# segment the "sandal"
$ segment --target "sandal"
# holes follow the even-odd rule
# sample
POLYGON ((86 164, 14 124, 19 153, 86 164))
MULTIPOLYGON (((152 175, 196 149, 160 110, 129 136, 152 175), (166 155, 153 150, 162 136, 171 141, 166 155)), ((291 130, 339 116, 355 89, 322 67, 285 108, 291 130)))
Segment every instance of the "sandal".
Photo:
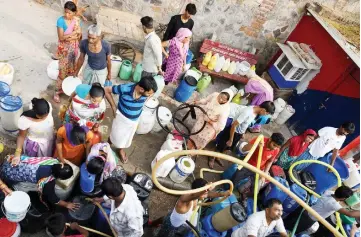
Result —
POLYGON ((55 92, 53 99, 55 103, 60 103, 60 97, 58 92, 55 92))
POLYGON ((215 158, 215 162, 217 163, 222 167, 224 167, 224 165, 222 161, 218 158, 215 158))
POLYGON ((125 164, 128 162, 128 157, 127 157, 125 152, 123 151, 125 150, 120 149, 119 153, 121 162, 125 164))
POLYGON ((208 162, 208 166, 212 169, 214 169, 214 166, 215 158, 209 158, 208 162))

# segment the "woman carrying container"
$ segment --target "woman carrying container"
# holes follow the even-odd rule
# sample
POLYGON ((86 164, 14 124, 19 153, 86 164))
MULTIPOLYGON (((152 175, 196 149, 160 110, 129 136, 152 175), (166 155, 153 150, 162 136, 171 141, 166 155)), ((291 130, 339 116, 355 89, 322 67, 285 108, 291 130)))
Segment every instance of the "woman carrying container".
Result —
MULTIPOLYGON (((219 93, 215 92, 203 99, 195 102, 196 105, 200 105, 205 110, 206 114, 201 113, 198 118, 191 132, 196 132, 200 130, 206 121, 206 126, 197 134, 191 136, 190 138, 194 141, 195 145, 190 141, 188 143, 188 149, 204 149, 210 141, 214 140, 220 131, 221 132, 225 127, 230 111, 230 105, 229 103, 232 97, 233 93, 231 89, 226 89, 219 93)), ((209 158, 209 166, 213 168, 214 164, 215 158, 209 158)), ((216 161, 222 165, 223 165, 219 159, 216 161)))
POLYGON ((299 156, 304 152, 306 151, 310 143, 316 138, 317 134, 314 130, 310 129, 307 129, 304 133, 298 136, 295 136, 289 139, 281 148, 278 157, 276 158, 277 160, 276 165, 277 165, 281 166, 284 170, 288 170, 295 159, 299 156))
POLYGON ((90 149, 92 144, 91 142, 93 138, 93 133, 85 126, 80 127, 78 124, 67 123, 58 129, 57 135, 55 157, 57 157, 63 165, 65 163, 65 159, 69 161, 78 166, 84 161, 85 155, 89 154, 90 149))
POLYGON ((82 84, 78 85, 73 93, 69 99, 69 104, 65 113, 61 114, 62 120, 66 123, 76 123, 80 126, 85 126, 89 129, 95 129, 98 124, 102 122, 106 108, 106 104, 104 99, 105 93, 104 89, 100 83, 93 83, 92 85, 82 84))
POLYGON ((64 4, 64 16, 62 16, 57 20, 58 46, 57 55, 59 59, 59 75, 56 83, 56 87, 54 97, 54 101, 57 103, 61 102, 59 96, 62 92, 62 82, 66 77, 74 74, 76 67, 76 59, 78 55, 79 45, 79 38, 81 37, 80 20, 76 15, 77 13, 77 8, 74 2, 69 1, 64 4))
POLYGON ((175 82, 183 71, 186 63, 186 58, 189 48, 189 44, 192 33, 189 29, 185 28, 180 28, 177 33, 175 37, 171 40, 162 42, 163 52, 166 58, 165 62, 163 63, 166 67, 164 76, 166 84, 170 82, 175 82), (169 55, 165 49, 166 47, 169 47, 169 55))
POLYGON ((25 182, 36 183, 40 194, 41 200, 46 204, 55 204, 66 208, 72 210, 76 210, 79 206, 79 204, 75 203, 66 202, 59 199, 55 192, 56 179, 65 180, 73 176, 73 171, 70 165, 66 164, 59 164, 58 160, 51 157, 37 157, 21 156, 21 160, 18 165, 14 166, 12 161, 13 157, 11 155, 4 163, 1 171, 2 175, 6 181, 12 183, 21 182, 25 182))
POLYGON ((20 156, 23 150, 24 155, 35 157, 46 156, 50 156, 53 154, 54 142, 54 122, 52 114, 52 108, 50 103, 44 99, 33 98, 31 102, 32 104, 32 109, 24 112, 21 116, 18 121, 19 135, 17 139, 17 146, 14 159, 12 160, 14 165, 18 164, 20 160, 20 156))

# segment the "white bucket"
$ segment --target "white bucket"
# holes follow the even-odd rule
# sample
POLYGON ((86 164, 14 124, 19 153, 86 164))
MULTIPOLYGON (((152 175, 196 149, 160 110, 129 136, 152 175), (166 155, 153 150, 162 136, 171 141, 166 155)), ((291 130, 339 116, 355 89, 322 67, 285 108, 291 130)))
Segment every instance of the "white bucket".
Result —
POLYGON ((161 124, 163 127, 169 124, 172 118, 172 114, 170 110, 167 108, 163 106, 160 106, 158 110, 158 116, 160 123, 158 122, 157 117, 155 123, 152 130, 154 132, 159 132, 163 130, 161 126, 160 125, 161 124))
POLYGON ((161 150, 175 151, 179 151, 184 149, 182 147, 183 141, 174 139, 173 139, 167 139, 163 144, 161 148, 161 150))
POLYGON ((158 99, 151 97, 153 98, 150 98, 145 102, 142 113, 139 119, 138 127, 137 128, 136 133, 141 135, 149 133, 152 129, 155 123, 156 116, 155 111, 159 103, 158 99))
POLYGON ((111 71, 111 79, 114 79, 118 77, 122 62, 122 61, 121 57, 120 57, 116 55, 111 55, 111 66, 112 64, 111 71))
POLYGON ((9 85, 11 85, 13 81, 14 73, 14 69, 12 65, 8 63, 1 63, 0 61, 0 72, 1 74, 1 70, 5 68, 3 67, 8 67, 9 71, 9 72, 3 75, 0 74, 0 81, 2 81, 8 84, 9 85))
POLYGON ((238 72, 239 75, 245 76, 248 72, 250 70, 251 66, 247 61, 242 61, 240 64, 238 72))
POLYGON ((284 110, 280 113, 275 121, 275 123, 280 124, 278 125, 283 125, 295 112, 294 108, 290 105, 287 105, 284 110))
MULTIPOLYGON (((174 158, 170 158, 160 165, 156 171, 156 177, 166 177, 173 168, 174 167, 176 163, 174 158)), ((173 151, 165 150, 160 150, 157 154, 155 158, 153 160, 151 164, 151 167, 152 171, 157 162, 162 158, 172 152, 173 151)))
POLYGON ((52 79, 53 80, 57 80, 59 73, 59 60, 52 60, 49 64, 47 68, 47 73, 48 77, 52 79))
POLYGON ((283 111, 287 104, 282 98, 278 98, 273 102, 275 106, 275 113, 279 114, 280 113, 283 111))
POLYGON ((155 77, 154 75, 154 80, 156 81, 157 85, 157 90, 154 94, 153 96, 154 98, 158 98, 162 92, 165 86, 165 84, 164 77, 160 75, 156 75, 155 77))
POLYGON ((2 205, 2 210, 6 217, 10 222, 18 222, 22 221, 25 217, 27 213, 30 208, 31 203, 30 202, 30 198, 28 194, 24 192, 20 191, 15 191, 10 195, 6 196, 4 201, 2 205))
POLYGON ((189 157, 188 156, 184 156, 180 158, 179 159, 176 165, 172 171, 171 170, 170 176, 171 180, 176 183, 181 183, 193 172, 195 168, 195 164, 193 160, 189 157))
POLYGON ((78 85, 82 84, 81 79, 77 77, 70 76, 66 78, 65 78, 62 83, 62 89, 64 93, 68 96, 70 96, 75 90, 78 85))
POLYGON ((360 174, 358 169, 355 163, 354 163, 352 158, 350 158, 345 160, 344 160, 346 165, 347 165, 349 172, 349 178, 343 181, 343 184, 351 188, 352 188, 358 184, 360 183, 360 174))

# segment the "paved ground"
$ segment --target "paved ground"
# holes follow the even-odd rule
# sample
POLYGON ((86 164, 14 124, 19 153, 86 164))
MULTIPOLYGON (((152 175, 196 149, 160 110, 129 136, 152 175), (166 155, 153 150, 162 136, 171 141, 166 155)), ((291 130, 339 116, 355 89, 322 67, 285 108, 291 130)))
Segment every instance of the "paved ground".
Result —
MULTIPOLYGON (((0 61, 5 61, 11 63, 15 68, 15 73, 14 82, 12 85, 12 94, 21 96, 25 104, 28 103, 32 98, 41 96, 50 100, 51 102, 51 98, 54 84, 52 80, 47 77, 46 68, 50 60, 50 56, 54 49, 57 37, 55 27, 56 19, 62 14, 31 1, 14 0, 10 1, 0 0, 0 36, 0 61)), ((145 172, 149 174, 151 171, 150 164, 153 159, 159 150, 167 134, 163 131, 159 133, 152 133, 145 135, 136 135, 132 146, 126 151, 131 161, 123 167, 130 173, 139 172, 145 172)), ((154 219, 164 215, 173 207, 176 201, 176 197, 169 195, 155 189, 150 196, 150 218, 154 219)), ((7 134, 1 133, 0 138, 0 142, 5 144, 5 150, 0 156, 1 159, 7 154, 13 153, 15 149, 15 140, 16 134, 7 134)), ((165 89, 164 93, 160 99, 161 104, 166 106, 173 111, 180 104, 171 99, 175 86, 171 85, 165 89)), ((101 129, 104 133, 103 139, 106 140, 111 127, 111 122, 112 114, 108 110, 101 129)), ((209 93, 228 87, 231 84, 225 81, 216 79, 207 91, 209 93)), ((201 157, 196 160, 197 167, 194 174, 198 177, 200 168, 207 167, 207 159, 201 157)), ((163 183, 169 187, 184 189, 188 187, 190 183, 186 182, 180 186, 173 183, 167 178, 163 183)), ((264 128, 264 134, 269 135, 274 131, 280 128, 272 124, 264 128)), ((57 118, 59 104, 53 104, 53 115, 56 120, 56 127, 59 127, 60 122, 57 118)), ((211 174, 206 174, 206 179, 210 181, 215 181, 219 179, 219 175, 211 174)), ((286 127, 282 127, 281 130, 287 138, 291 135, 286 127)), ((24 236, 45 236, 44 232, 33 235, 21 235, 24 236)), ((207 94, 200 95, 195 93, 192 98, 206 96, 207 94)), ((119 79, 112 81, 116 84, 122 83, 119 79)), ((211 143, 207 149, 212 150, 214 146, 211 143)), ((136 61, 141 60, 138 53, 136 61)), ((147 235, 151 236, 150 231, 147 230, 147 235)), ((68 98, 62 97, 63 101, 68 98)), ((249 134, 248 138, 254 136, 249 134)), ((188 181, 192 181, 190 177, 188 181)), ((216 169, 221 169, 216 166, 216 169)))

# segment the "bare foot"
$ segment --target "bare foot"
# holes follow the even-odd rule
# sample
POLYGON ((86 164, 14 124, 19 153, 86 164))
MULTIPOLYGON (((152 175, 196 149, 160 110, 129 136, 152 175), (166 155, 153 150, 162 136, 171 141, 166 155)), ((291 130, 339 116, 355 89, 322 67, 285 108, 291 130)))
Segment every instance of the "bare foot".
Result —
POLYGON ((224 165, 222 161, 218 158, 215 158, 216 163, 217 163, 222 167, 224 167, 224 165))
POLYGON ((127 155, 126 154, 124 150, 122 149, 119 150, 119 155, 122 163, 126 164, 128 161, 127 155))
POLYGON ((55 101, 53 102, 60 103, 60 97, 58 92, 55 92, 54 95, 53 99, 55 101))
POLYGON ((209 158, 208 162, 208 166, 212 169, 214 169, 214 164, 215 158, 209 158))

